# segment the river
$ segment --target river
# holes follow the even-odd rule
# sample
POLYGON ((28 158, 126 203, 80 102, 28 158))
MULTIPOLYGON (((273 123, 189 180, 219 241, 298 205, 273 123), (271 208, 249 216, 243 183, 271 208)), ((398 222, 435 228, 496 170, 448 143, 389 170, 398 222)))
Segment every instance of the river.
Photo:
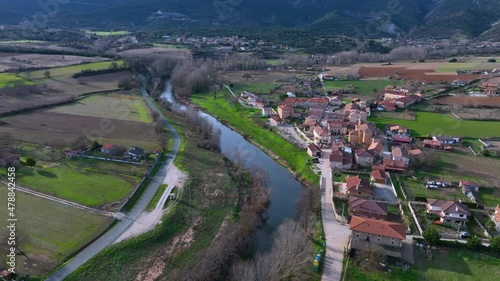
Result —
MULTIPOLYGON (((304 189, 303 184, 296 180, 289 171, 276 162, 268 155, 246 140, 241 135, 224 125, 213 117, 199 110, 198 113, 212 123, 217 128, 221 131, 221 151, 224 156, 230 159, 233 159, 237 151, 241 158, 245 160, 246 168, 257 167, 268 173, 268 184, 271 190, 269 207, 265 213, 266 221, 262 228, 259 229, 256 234, 257 244, 257 252, 261 253, 265 252, 271 248, 272 244, 273 233, 277 228, 286 218, 295 217, 296 213, 296 203, 304 189)), ((186 106, 180 103, 174 98, 170 83, 167 83, 166 88, 160 97, 171 102, 173 107, 181 110, 185 110, 186 106)))

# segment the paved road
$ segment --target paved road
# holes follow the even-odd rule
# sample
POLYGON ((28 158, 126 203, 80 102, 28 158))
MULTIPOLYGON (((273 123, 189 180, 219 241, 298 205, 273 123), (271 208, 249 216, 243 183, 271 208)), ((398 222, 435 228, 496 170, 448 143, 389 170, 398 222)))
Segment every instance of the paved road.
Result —
POLYGON ((254 107, 249 106, 241 99, 234 93, 230 87, 224 84, 223 85, 234 97, 238 99, 238 101, 243 107, 252 108, 254 107))
MULTIPOLYGON (((172 149, 169 153, 167 159, 162 165, 157 175, 145 191, 132 210, 128 213, 126 217, 120 221, 111 229, 97 240, 82 251, 76 256, 62 267, 45 280, 49 281, 61 281, 71 274, 81 266, 100 252, 105 248, 110 245, 122 234, 123 234, 145 209, 156 193, 166 176, 168 168, 173 162, 179 150, 181 143, 181 138, 177 132, 160 112, 160 117, 169 131, 173 140, 173 145, 172 149)), ((154 103, 152 103, 144 89, 141 90, 147 104, 153 110, 159 112, 154 103)))
POLYGON ((323 226, 324 226, 326 242, 326 250, 323 268, 322 281, 339 281, 341 278, 344 247, 347 247, 350 234, 348 226, 337 221, 333 208, 332 196, 333 194, 333 188, 329 158, 331 150, 324 149, 322 158, 320 160, 320 164, 323 179, 321 188, 323 189, 321 201, 323 226))

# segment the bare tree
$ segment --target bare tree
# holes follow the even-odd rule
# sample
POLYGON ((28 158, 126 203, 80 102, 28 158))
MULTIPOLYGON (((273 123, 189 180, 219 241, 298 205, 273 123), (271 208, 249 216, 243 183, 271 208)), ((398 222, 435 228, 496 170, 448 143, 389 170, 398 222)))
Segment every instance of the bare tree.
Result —
POLYGON ((47 78, 47 79, 51 77, 51 72, 48 70, 47 69, 44 73, 45 78, 47 78))

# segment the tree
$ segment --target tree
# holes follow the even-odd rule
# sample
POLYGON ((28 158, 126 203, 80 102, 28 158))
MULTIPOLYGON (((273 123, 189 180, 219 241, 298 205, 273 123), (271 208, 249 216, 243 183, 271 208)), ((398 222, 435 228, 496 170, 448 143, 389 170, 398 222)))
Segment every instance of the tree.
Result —
POLYGON ((98 150, 103 146, 97 141, 93 141, 92 144, 92 150, 98 150))
POLYGON ((500 236, 494 236, 496 237, 491 237, 490 240, 490 247, 495 251, 499 253, 500 253, 500 236))
POLYGON ((76 149, 83 150, 87 148, 91 143, 89 139, 84 135, 80 135, 73 141, 72 146, 76 149))
POLYGON ((490 58, 492 59, 488 59, 487 62, 491 63, 495 63, 496 61, 496 59, 490 58))
POLYGON ((482 242, 481 241, 477 236, 473 236, 467 240, 466 245, 469 249, 473 250, 477 250, 478 249, 482 246, 482 242))
POLYGON ((51 77, 51 72, 48 70, 47 69, 44 73, 45 78, 47 78, 47 79, 51 77))
POLYGON ((32 167, 36 165, 36 161, 35 159, 31 157, 27 157, 26 160, 26 165, 30 167, 32 167))
POLYGON ((449 60, 450 63, 454 63, 458 61, 456 58, 453 58, 449 60))
POLYGON ((117 69, 118 67, 118 65, 116 61, 112 61, 114 62, 111 62, 108 68, 111 69, 117 69))
POLYGON ((487 222, 485 224, 485 228, 489 231, 491 231, 495 229, 495 224, 491 218, 489 218, 487 222))
POLYGON ((423 232, 423 236, 426 241, 431 245, 435 245, 440 242, 441 236, 438 231, 434 228, 429 228, 423 232))

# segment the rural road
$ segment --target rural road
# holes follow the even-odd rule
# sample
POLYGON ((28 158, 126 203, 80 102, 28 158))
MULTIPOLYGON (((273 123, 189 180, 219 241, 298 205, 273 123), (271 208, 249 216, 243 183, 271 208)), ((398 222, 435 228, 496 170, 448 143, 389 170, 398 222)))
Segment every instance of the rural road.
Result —
POLYGON ((323 154, 320 160, 320 165, 322 177, 322 187, 321 208, 323 224, 325 233, 326 247, 325 257, 323 261, 323 271, 321 281, 337 281, 341 280, 342 269, 344 254, 344 248, 347 247, 350 235, 350 231, 348 226, 337 221, 333 208, 332 196, 333 192, 332 173, 331 171, 329 157, 331 150, 323 149, 323 154))
POLYGON ((151 101, 143 87, 140 91, 151 110, 158 112, 161 119, 169 131, 173 142, 173 146, 166 159, 163 163, 158 173, 131 211, 111 229, 69 261, 47 278, 46 281, 62 281, 105 248, 110 245, 123 234, 144 211, 154 196, 167 175, 168 168, 172 165, 181 145, 181 140, 180 136, 170 123, 166 119, 151 101))

